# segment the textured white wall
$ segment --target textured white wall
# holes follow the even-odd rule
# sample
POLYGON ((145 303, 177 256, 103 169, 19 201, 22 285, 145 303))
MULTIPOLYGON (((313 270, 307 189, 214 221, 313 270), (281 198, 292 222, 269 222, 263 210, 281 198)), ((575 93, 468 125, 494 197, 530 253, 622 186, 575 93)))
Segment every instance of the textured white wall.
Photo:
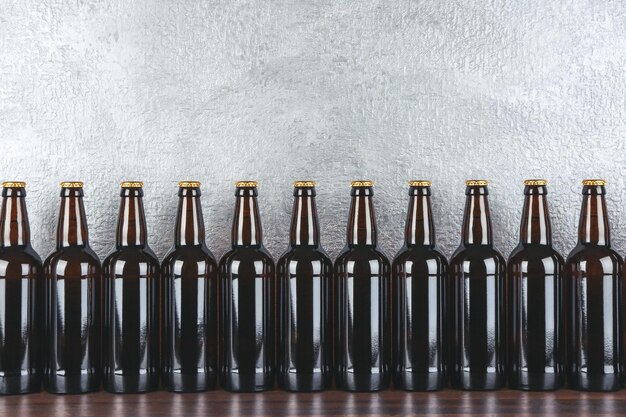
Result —
POLYGON ((392 256, 401 244, 407 198, 406 179, 432 178, 438 241, 448 256, 458 244, 464 200, 464 179, 490 178, 492 212, 497 247, 507 256, 517 240, 524 177, 548 178, 556 248, 565 253, 575 244, 580 198, 580 178, 606 177, 614 244, 622 253, 626 246, 626 3, 620 0, 519 1, 493 0, 357 1, 353 0, 227 1, 0 0, 0 179, 27 180, 34 247, 45 257, 53 248, 59 201, 59 180, 84 180, 91 242, 103 258, 113 245, 121 180, 144 180, 151 245, 161 258, 172 243, 178 179, 201 179, 209 246, 218 257, 228 248, 234 200, 233 180, 258 178, 266 244, 277 259, 287 244, 293 179, 317 179, 323 244, 334 257, 344 244, 350 179, 374 179, 382 249, 392 256))

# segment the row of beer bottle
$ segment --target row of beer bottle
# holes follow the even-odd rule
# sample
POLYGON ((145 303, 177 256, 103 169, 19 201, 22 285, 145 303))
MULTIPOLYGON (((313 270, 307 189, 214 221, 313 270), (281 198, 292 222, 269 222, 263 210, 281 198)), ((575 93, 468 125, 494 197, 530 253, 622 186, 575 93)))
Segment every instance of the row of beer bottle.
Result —
POLYGON ((78 393, 98 390, 101 384, 110 392, 143 392, 163 388, 179 392, 203 391, 220 385, 230 391, 260 391, 272 388, 276 377, 281 388, 294 391, 312 391, 330 388, 333 377, 338 388, 353 391, 376 391, 388 388, 391 378, 398 389, 433 390, 445 387, 480 390, 501 388, 507 380, 513 389, 556 390, 567 380, 571 388, 586 390, 616 390, 623 386, 622 259, 611 250, 603 180, 584 180, 578 244, 566 262, 552 247, 545 180, 526 180, 520 242, 509 258, 507 274, 505 259, 493 248, 486 180, 468 181, 461 244, 449 262, 437 249, 430 201, 431 185, 428 181, 410 181, 405 243, 391 265, 378 247, 373 201, 373 184, 369 181, 353 181, 346 246, 333 264, 320 245, 314 181, 295 182, 289 249, 275 265, 263 242, 255 182, 237 182, 231 249, 218 264, 205 244, 199 182, 180 182, 174 246, 160 265, 147 243, 141 182, 123 182, 115 251, 102 264, 89 245, 81 182, 63 182, 56 250, 42 263, 30 245, 24 182, 4 183, 0 230, 0 394, 36 392, 41 383, 52 393, 78 393))

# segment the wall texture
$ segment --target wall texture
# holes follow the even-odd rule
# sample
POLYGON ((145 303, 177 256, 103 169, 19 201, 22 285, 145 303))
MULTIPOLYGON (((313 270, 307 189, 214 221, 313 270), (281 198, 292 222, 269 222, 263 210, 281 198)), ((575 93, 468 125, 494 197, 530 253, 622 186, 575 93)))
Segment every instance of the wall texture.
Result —
POLYGON ((620 0, 497 0, 347 1, 326 0, 226 1, 0 0, 0 179, 26 180, 34 247, 45 257, 52 249, 59 203, 59 181, 84 179, 91 242, 103 258, 113 246, 121 180, 144 180, 150 243, 161 258, 172 244, 178 179, 196 179, 203 182, 203 201, 209 246, 218 257, 229 247, 235 179, 259 179, 260 201, 267 246, 277 259, 287 244, 293 179, 317 179, 323 244, 334 257, 344 244, 350 179, 376 180, 376 209, 383 250, 392 256, 401 244, 407 198, 406 179, 432 179, 438 241, 448 256, 458 244, 464 200, 464 179, 490 178, 492 213, 497 247, 507 256, 517 241, 524 178, 548 178, 556 247, 566 254, 575 243, 582 177, 607 178, 608 201, 615 247, 622 252, 626 249, 626 3, 620 0))

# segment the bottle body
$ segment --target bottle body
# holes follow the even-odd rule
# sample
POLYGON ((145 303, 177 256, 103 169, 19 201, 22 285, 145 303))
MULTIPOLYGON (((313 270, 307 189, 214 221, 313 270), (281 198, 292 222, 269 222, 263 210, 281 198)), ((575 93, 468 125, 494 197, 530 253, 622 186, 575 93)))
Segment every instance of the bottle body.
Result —
POLYGON ((505 336, 504 332, 505 314, 504 302, 505 298, 505 261, 501 255, 490 247, 472 246, 459 250, 450 260, 450 322, 452 350, 450 376, 452 387, 469 390, 491 390, 501 388, 505 382, 505 336))
POLYGON ((510 388, 528 390, 555 390, 561 388, 564 382, 563 362, 564 352, 564 323, 562 298, 564 293, 563 284, 563 276, 564 262, 562 257, 548 245, 520 245, 511 254, 508 264, 508 312, 509 382, 510 388))
POLYGON ((218 269, 216 260, 206 246, 176 246, 165 258, 162 265, 163 293, 163 374, 162 381, 165 389, 174 392, 197 392, 215 389, 217 381, 218 351, 218 318, 217 311, 218 289, 218 269))
POLYGON ((46 341, 41 337, 42 303, 42 267, 41 260, 32 248, 25 249, 11 248, 0 248, 0 263, 6 264, 6 268, 0 269, 0 305, 4 306, 4 314, 0 315, 0 327, 3 331, 3 336, 0 340, 0 395, 7 394, 22 394, 40 391, 41 383, 39 369, 41 358, 41 343, 46 341))
POLYGON ((623 358, 622 279, 622 258, 610 248, 592 245, 588 246, 579 245, 572 252, 568 258, 565 270, 568 305, 568 386, 573 389, 589 391, 613 391, 621 389, 623 385, 623 358))
POLYGON ((393 351, 394 355, 393 368, 394 386, 399 389, 414 391, 429 391, 443 389, 447 383, 447 373, 446 364, 447 360, 446 307, 446 286, 448 269, 447 259, 433 247, 419 246, 410 248, 406 247, 400 250, 392 264, 393 351))
POLYGON ((268 252, 261 248, 237 247, 225 254, 219 263, 221 308, 220 345, 221 372, 220 379, 221 386, 226 390, 236 392, 245 392, 264 391, 273 388, 275 373, 274 355, 275 333, 275 270, 274 263, 268 252))
POLYGON ((0 305, 3 309, 0 315, 0 328, 2 332, 0 339, 0 395, 22 394, 40 391, 41 383, 40 373, 41 363, 41 343, 45 341, 41 336, 42 326, 42 296, 43 290, 41 257, 30 246, 30 231, 25 201, 25 182, 4 182, 2 194, 2 211, 0 215, 0 292, 0 305))
POLYGON ((101 379, 101 292, 101 265, 97 256, 89 245, 86 218, 82 197, 83 197, 82 183, 78 182, 62 183, 60 216, 57 231, 57 249, 44 261, 44 292, 45 352, 43 382, 46 389, 51 393, 68 394, 91 392, 99 390, 101 379))
POLYGON ((385 255, 370 247, 349 248, 339 255, 335 263, 335 298, 336 302, 335 335, 336 350, 335 355, 335 375, 337 388, 348 391, 369 392, 385 390, 389 385, 391 373, 391 363, 390 292, 390 265, 385 255))
POLYGON ((44 263, 45 287, 46 364, 44 374, 44 386, 50 393, 73 394, 97 391, 100 387, 101 377, 101 266, 97 255, 88 247, 66 247, 51 254, 44 263))
POLYGON ((318 391, 330 388, 332 377, 332 312, 331 307, 332 285, 332 263, 326 254, 320 250, 301 246, 288 251, 277 263, 279 320, 278 327, 278 381, 281 388, 290 391, 318 391))
POLYGON ((157 258, 149 247, 126 247, 115 251, 107 257, 103 263, 104 321, 103 385, 107 391, 115 393, 136 393, 156 390, 158 386, 159 344, 159 266, 157 258))

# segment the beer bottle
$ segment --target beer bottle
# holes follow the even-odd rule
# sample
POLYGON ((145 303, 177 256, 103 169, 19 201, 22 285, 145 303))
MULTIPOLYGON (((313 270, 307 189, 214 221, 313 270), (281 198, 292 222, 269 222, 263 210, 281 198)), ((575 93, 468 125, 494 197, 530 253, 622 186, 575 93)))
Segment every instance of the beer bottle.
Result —
POLYGON ((204 221, 202 211, 200 181, 183 181, 178 184, 179 201, 174 234, 174 245, 162 262, 163 294, 163 384, 166 389, 173 392, 194 392, 214 389, 217 381, 218 331, 217 303, 218 299, 218 265, 213 255, 206 245, 204 221))
POLYGON ((450 376, 452 388, 474 390, 491 390, 501 388, 505 381, 505 261, 501 254, 493 248, 492 231, 488 201, 487 180, 468 180, 466 184, 466 203, 462 231, 462 242, 450 260, 450 312, 451 348, 450 376))
POLYGON ((89 245, 87 224, 83 200, 83 182, 61 182, 61 203, 57 234, 56 250, 50 254, 44 263, 44 277, 46 361, 44 371, 44 386, 50 393, 67 394, 84 393, 98 390, 100 385, 101 369, 101 268, 99 259, 89 245))
POLYGON ((561 387, 564 381, 562 369, 563 346, 562 291, 563 258, 552 247, 551 227, 547 201, 547 180, 525 180, 525 198, 520 230, 520 241, 509 257, 508 266, 508 322, 509 364, 509 384, 511 388, 527 390, 555 390, 561 387))
POLYGON ((623 383, 623 350, 622 285, 622 258, 611 249, 608 217, 605 198, 605 180, 583 180, 583 199, 580 219, 577 245, 570 253, 565 266, 566 276, 567 321, 568 353, 568 383, 571 389, 590 391, 612 391, 620 389, 623 383))
POLYGON ((115 393, 133 393, 151 391, 158 388, 159 345, 159 311, 158 307, 159 295, 158 275, 159 265, 157 258, 147 242, 147 230, 143 202, 143 182, 126 181, 121 183, 121 199, 115 249, 103 262, 103 282, 104 302, 103 385, 107 391, 115 393))
POLYGON ((392 296, 393 350, 394 354, 393 369, 394 383, 397 389, 427 391, 442 389, 446 383, 446 363, 447 341, 445 318, 447 269, 448 265, 445 256, 435 248, 435 232, 430 200, 431 192, 431 181, 410 181, 409 195, 410 197, 405 232, 404 245, 397 254, 392 265, 392 296))
POLYGON ((273 388, 275 368, 275 266, 270 254, 263 245, 262 232, 257 199, 257 183, 253 181, 241 181, 236 183, 236 203, 232 231, 232 249, 221 258, 219 265, 220 274, 221 318, 220 334, 221 386, 228 391, 240 392, 263 391, 273 388))
POLYGON ((277 263, 279 320, 278 331, 278 378, 280 387, 289 391, 317 391, 329 388, 331 383, 332 337, 331 306, 332 282, 332 263, 320 244, 320 234, 315 199, 315 181, 296 181, 294 185, 294 199, 290 235, 290 247, 277 263))
POLYGON ((30 237, 30 230, 25 200, 25 182, 2 182, 2 207, 0 215, 0 296, 0 305, 2 309, 0 316, 0 394, 20 394, 39 391, 41 382, 39 372, 41 355, 40 346, 41 340, 40 336, 42 315, 42 266, 41 259, 31 246, 30 237))
POLYGON ((335 262, 335 297, 336 316, 335 320, 336 364, 336 383, 338 388, 349 391, 381 391, 389 386, 391 366, 390 289, 390 267, 388 259, 377 247, 377 234, 373 204, 373 181, 353 181, 351 193, 352 198, 347 229, 347 244, 335 262))

